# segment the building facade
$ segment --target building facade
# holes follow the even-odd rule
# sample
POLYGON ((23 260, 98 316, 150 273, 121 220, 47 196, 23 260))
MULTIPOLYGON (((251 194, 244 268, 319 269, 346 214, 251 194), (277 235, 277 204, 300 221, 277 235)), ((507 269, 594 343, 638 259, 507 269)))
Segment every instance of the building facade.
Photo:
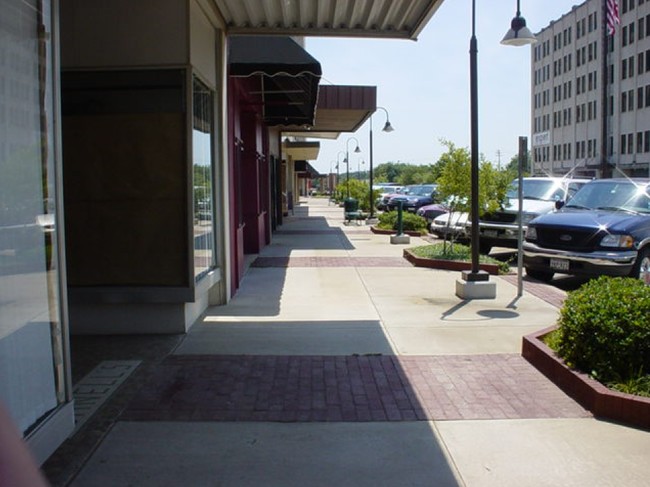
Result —
POLYGON ((318 86, 317 71, 286 70, 303 62, 314 63, 292 39, 308 35, 415 39, 443 0, 403 0, 408 8, 385 9, 382 1, 376 4, 342 0, 343 9, 323 8, 322 2, 267 2, 262 10, 255 0, 159 0, 152 2, 125 0, 3 0, 0 21, 0 401, 20 429, 39 462, 43 462, 73 430, 75 422, 70 363, 71 334, 185 333, 210 305, 224 304, 237 292, 246 260, 270 242, 271 234, 298 197, 312 147, 290 142, 305 136, 355 131, 376 109, 376 87, 318 86), (271 42, 250 42, 238 58, 232 51, 237 36, 283 36, 286 47, 264 50, 271 42), (233 62, 253 60, 250 72, 237 72, 233 62), (276 77, 278 68, 288 76, 276 77))
POLYGON ((535 174, 563 175, 568 173, 591 177, 609 177, 613 175, 645 176, 650 174, 650 2, 643 0, 619 0, 620 24, 616 25, 614 35, 608 35, 605 20, 605 2, 601 0, 586 0, 536 34, 538 42, 533 46, 531 56, 531 121, 533 169, 535 174))

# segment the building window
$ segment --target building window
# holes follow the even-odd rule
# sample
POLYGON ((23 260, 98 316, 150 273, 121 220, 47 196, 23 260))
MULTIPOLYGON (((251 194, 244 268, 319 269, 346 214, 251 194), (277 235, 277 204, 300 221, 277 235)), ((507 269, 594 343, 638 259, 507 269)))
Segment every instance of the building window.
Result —
POLYGON ((627 134, 627 153, 629 154, 633 154, 634 152, 634 134, 627 134))
POLYGON ((645 18, 640 18, 638 21, 638 39, 640 40, 644 38, 645 36, 645 18))
POLYGON ((58 236, 62 226, 58 220, 55 151, 59 121, 55 119, 53 80, 59 75, 54 70, 53 53, 52 5, 50 1, 28 2, 10 0, 2 2, 0 77, 0 251, 0 341, 0 398, 21 432, 32 429, 66 400, 65 379, 67 364, 63 337, 66 332, 61 313, 60 274, 58 236))
POLYGON ((197 280, 215 266, 214 204, 213 189, 214 168, 213 145, 213 93, 205 85, 195 78, 193 84, 193 125, 192 138, 193 170, 194 248, 194 275, 197 280))
POLYGON ((643 152, 646 153, 650 152, 650 130, 644 132, 644 141, 643 152))
POLYGON ((643 53, 639 53, 637 57, 637 74, 640 75, 644 73, 645 69, 644 60, 645 60, 644 55, 643 53))
POLYGON ((637 144, 636 151, 638 153, 642 153, 643 151, 644 146, 643 143, 643 132, 638 132, 636 135, 636 139, 637 144))
POLYGON ((620 138, 621 140, 621 154, 626 154, 626 150, 627 144, 626 145, 627 138, 625 134, 622 134, 620 138))
POLYGON ((631 90, 627 92, 627 108, 628 112, 630 112, 634 110, 634 90, 631 90))
POLYGON ((637 89, 637 109, 641 109, 644 108, 644 89, 645 88, 641 87, 637 89))

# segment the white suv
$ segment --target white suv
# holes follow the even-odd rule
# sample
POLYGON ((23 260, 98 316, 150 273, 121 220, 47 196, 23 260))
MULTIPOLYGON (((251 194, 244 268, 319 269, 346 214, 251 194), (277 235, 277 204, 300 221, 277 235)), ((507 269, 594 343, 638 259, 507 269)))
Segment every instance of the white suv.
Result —
MULTIPOLYGON (((591 180, 562 177, 527 177, 522 179, 523 183, 522 214, 522 225, 525 231, 527 225, 533 218, 554 210, 556 201, 568 201, 578 189, 591 180)), ((487 255, 493 247, 500 247, 517 248, 518 240, 518 190, 519 182, 516 178, 512 183, 507 193, 507 200, 503 208, 495 212, 486 214, 479 220, 479 236, 480 252, 487 255)))

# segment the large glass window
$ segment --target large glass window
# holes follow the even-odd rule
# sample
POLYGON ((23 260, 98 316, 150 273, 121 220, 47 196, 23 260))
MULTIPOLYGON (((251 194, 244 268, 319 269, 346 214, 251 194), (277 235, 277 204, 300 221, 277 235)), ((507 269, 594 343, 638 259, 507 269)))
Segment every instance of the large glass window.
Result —
POLYGON ((193 197, 194 219, 194 271, 197 280, 215 266, 214 208, 213 187, 213 101, 213 93, 202 83, 195 78, 193 85, 193 137, 192 141, 193 153, 193 197))
POLYGON ((0 399, 23 432, 27 432, 50 411, 65 400, 62 329, 60 311, 57 235, 59 228, 56 218, 54 116, 50 2, 31 0, 3 0, 0 18, 0 399))

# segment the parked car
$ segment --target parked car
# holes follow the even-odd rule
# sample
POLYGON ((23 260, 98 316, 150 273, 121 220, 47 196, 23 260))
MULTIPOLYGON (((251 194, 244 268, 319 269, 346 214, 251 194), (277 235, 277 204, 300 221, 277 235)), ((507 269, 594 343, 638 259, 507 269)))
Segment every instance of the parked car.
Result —
POLYGON ((404 188, 403 194, 393 195, 388 201, 385 208, 390 211, 397 209, 398 205, 402 203, 402 209, 413 213, 422 206, 434 203, 434 194, 437 186, 433 184, 427 184, 423 185, 411 185, 404 188))
POLYGON ((445 213, 449 212, 449 208, 446 204, 442 203, 432 203, 434 204, 424 205, 417 209, 416 214, 423 217, 427 220, 427 224, 430 225, 436 217, 445 213))
POLYGON ((529 276, 547 281, 556 273, 587 276, 630 276, 640 278, 650 285, 650 179, 597 179, 583 186, 569 202, 558 211, 539 216, 529 223, 523 247, 524 253, 524 266, 529 276))
POLYGON ((395 196, 401 195, 404 190, 403 186, 386 186, 381 190, 380 194, 375 203, 376 209, 384 211, 387 209, 387 204, 390 199, 395 196))
POLYGON ((463 212, 448 212, 435 217, 430 226, 430 232, 439 237, 440 238, 449 238, 461 242, 465 242, 469 240, 469 228, 467 225, 469 213, 463 212))
MULTIPOLYGON (((554 210, 556 201, 569 201, 576 191, 591 180, 562 177, 527 177, 522 179, 522 225, 524 229, 531 220, 536 217, 554 210)), ((515 178, 507 192, 507 200, 503 208, 498 211, 485 214, 479 221, 479 244, 481 253, 488 254, 493 246, 512 248, 518 248, 518 226, 519 202, 518 195, 519 181, 515 178)))

